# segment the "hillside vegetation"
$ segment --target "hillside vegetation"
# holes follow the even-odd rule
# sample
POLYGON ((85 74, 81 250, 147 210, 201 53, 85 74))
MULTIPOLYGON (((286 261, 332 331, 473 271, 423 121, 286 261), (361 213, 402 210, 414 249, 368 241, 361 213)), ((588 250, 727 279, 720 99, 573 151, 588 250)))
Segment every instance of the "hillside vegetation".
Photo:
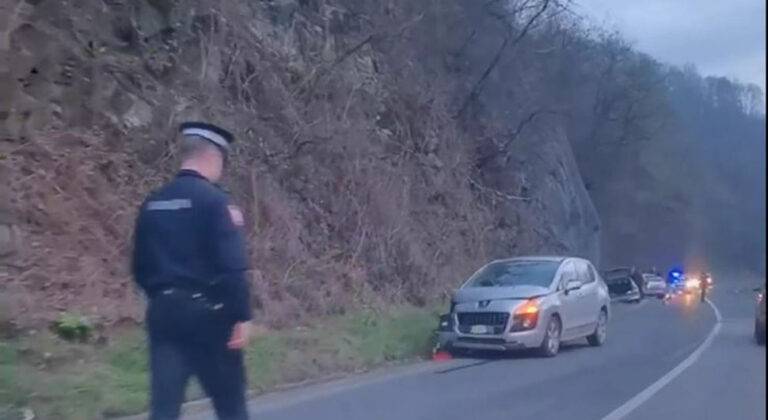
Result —
POLYGON ((125 268, 133 220, 140 198, 172 175, 176 163, 174 131, 182 119, 209 119, 233 130, 239 138, 226 185, 247 215, 247 236, 254 267, 252 281, 258 320, 277 327, 304 322, 312 316, 343 314, 353 309, 405 302, 420 306, 440 301, 449 290, 488 259, 521 254, 574 254, 588 257, 601 264, 663 265, 684 259, 716 258, 764 270, 765 237, 754 226, 765 226, 765 124, 760 91, 722 78, 702 78, 692 70, 669 67, 631 48, 620 36, 589 25, 573 14, 570 3, 553 0, 480 1, 472 0, 241 0, 35 1, 5 0, 3 6, 0 123, 0 297, 7 330, 48 322, 63 312, 86 315, 101 328, 139 321, 142 307, 125 268))

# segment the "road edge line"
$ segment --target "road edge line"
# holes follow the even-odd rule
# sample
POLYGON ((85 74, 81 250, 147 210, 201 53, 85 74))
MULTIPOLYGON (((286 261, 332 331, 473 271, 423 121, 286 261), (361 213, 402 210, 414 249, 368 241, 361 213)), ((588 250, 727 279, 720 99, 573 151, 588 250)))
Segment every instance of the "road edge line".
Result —
POLYGON ((692 352, 689 356, 667 373, 636 395, 601 419, 602 420, 620 420, 624 418, 647 401, 697 361, 703 352, 709 347, 720 330, 722 322, 722 317, 720 312, 716 306, 707 298, 706 301, 713 310, 716 318, 715 324, 703 343, 692 352))

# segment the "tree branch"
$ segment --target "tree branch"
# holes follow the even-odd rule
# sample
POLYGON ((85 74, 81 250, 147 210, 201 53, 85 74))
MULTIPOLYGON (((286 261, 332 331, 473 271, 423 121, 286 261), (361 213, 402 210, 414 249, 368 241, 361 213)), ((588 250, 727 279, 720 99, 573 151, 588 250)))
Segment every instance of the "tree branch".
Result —
POLYGON ((510 132, 508 139, 504 143, 501 148, 501 152, 507 153, 509 148, 514 141, 519 137, 523 130, 526 126, 534 121, 538 116, 548 114, 558 114, 561 112, 556 110, 545 108, 541 109, 538 109, 529 114, 527 117, 520 121, 514 131, 510 132))
POLYGON ((509 35, 505 36, 504 40, 496 51, 492 59, 483 72, 480 77, 475 83, 462 104, 454 119, 460 118, 464 113, 473 100, 474 101, 481 92, 486 80, 498 64, 508 46, 518 44, 527 34, 536 21, 539 19, 548 8, 551 0, 543 0, 540 7, 526 23, 521 31, 515 38, 511 39, 509 35))
POLYGON ((470 184, 479 190, 486 193, 499 198, 511 201, 529 201, 533 199, 530 197, 517 196, 504 193, 495 189, 487 187, 474 180, 468 176, 467 179, 470 184))

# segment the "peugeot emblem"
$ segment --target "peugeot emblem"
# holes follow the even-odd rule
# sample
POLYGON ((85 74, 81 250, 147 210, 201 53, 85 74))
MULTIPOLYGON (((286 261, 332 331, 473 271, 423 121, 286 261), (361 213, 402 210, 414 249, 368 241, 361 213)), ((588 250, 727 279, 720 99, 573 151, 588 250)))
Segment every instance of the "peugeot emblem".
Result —
POLYGON ((480 308, 484 308, 488 307, 491 301, 489 300, 478 301, 478 307, 480 308))

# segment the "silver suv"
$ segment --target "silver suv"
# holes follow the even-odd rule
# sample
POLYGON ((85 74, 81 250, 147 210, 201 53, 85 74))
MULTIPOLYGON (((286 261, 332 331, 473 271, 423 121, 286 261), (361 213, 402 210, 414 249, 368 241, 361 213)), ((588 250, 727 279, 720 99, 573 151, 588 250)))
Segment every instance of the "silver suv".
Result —
POLYGON ((453 294, 447 327, 438 332, 439 346, 455 352, 464 349, 493 350, 537 349, 540 354, 547 357, 553 357, 558 353, 561 341, 586 338, 591 345, 600 346, 605 342, 610 311, 610 299, 607 287, 592 264, 585 259, 565 257, 523 257, 494 261, 484 266, 475 273, 453 294))

